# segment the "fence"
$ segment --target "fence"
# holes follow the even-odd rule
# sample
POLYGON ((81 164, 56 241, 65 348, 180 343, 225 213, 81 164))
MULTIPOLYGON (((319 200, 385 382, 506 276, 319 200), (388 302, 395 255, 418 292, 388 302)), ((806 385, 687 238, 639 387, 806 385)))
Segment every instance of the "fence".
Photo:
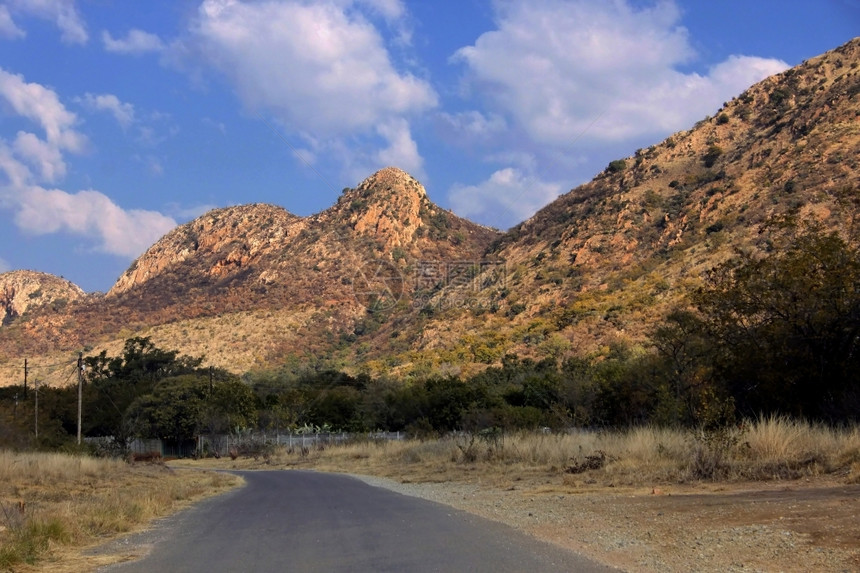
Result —
MULTIPOLYGON (((356 440, 401 440, 406 437, 402 432, 338 433, 323 432, 315 433, 285 433, 249 432, 240 434, 200 435, 195 439, 183 440, 135 439, 129 444, 128 452, 139 454, 157 452, 163 457, 191 457, 199 455, 228 456, 232 448, 239 452, 248 451, 258 451, 264 447, 279 446, 290 448, 311 448, 320 445, 331 445, 356 440)), ((109 437, 87 437, 84 441, 108 452, 116 449, 113 439, 109 437)))

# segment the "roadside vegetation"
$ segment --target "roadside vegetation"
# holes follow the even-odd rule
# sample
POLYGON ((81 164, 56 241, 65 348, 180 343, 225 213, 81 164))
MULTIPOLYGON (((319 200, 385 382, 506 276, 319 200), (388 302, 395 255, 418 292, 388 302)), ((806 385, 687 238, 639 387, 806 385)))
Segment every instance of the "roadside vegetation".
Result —
POLYGON ((70 571, 75 569, 76 550, 139 528, 156 518, 173 512, 192 501, 229 489, 240 482, 239 478, 226 474, 210 472, 181 472, 171 470, 159 463, 130 463, 116 459, 100 459, 84 455, 0 450, 0 570, 18 570, 41 561, 69 561, 70 571))
MULTIPOLYGON (((827 475, 852 483, 860 481, 860 261, 854 243, 809 224, 773 222, 765 254, 739 253, 711 271, 701 287, 651 331, 648 343, 636 345, 620 340, 586 357, 561 353, 540 361, 508 354, 478 374, 462 377, 455 371, 407 379, 346 372, 286 357, 282 369, 239 376, 201 365, 204 360, 157 347, 146 337, 129 338, 119 356, 101 354, 84 357, 83 436, 109 438, 79 448, 73 444, 77 422, 77 387, 43 388, 39 391, 39 433, 35 435, 34 397, 20 388, 0 388, 0 449, 85 452, 110 458, 124 458, 137 437, 195 446, 195 437, 325 431, 364 433, 379 430, 404 432, 411 440, 400 442, 357 442, 337 447, 282 449, 258 437, 249 450, 231 452, 231 459, 248 453, 257 462, 231 461, 234 465, 294 465, 372 473, 413 480, 450 480, 474 471, 516 479, 517 472, 559 476, 569 485, 789 479, 827 475)), ((0 565, 28 561, 51 547, 83 543, 105 533, 123 531, 172 507, 168 504, 225 486, 227 478, 209 477, 208 485, 190 485, 161 466, 138 469, 117 461, 21 453, 0 461, 0 473, 55 463, 61 468, 0 476, 3 527, 0 565), (134 489, 141 499, 118 494, 134 489), (91 510, 76 509, 81 499, 91 510)))
MULTIPOLYGON (((833 477, 843 483, 860 483, 860 428, 855 426, 838 428, 772 416, 713 432, 698 430, 649 426, 617 430, 581 430, 558 433, 526 431, 507 433, 484 432, 450 434, 440 438, 396 440, 355 439, 342 443, 270 447, 265 451, 231 461, 223 460, 213 463, 232 468, 306 468, 373 475, 414 482, 470 481, 476 479, 498 484, 515 482, 526 478, 545 477, 556 483, 575 488, 629 486, 646 487, 699 482, 731 482, 789 480, 804 478, 833 477)), ((193 462, 199 466, 209 466, 213 461, 193 462)))

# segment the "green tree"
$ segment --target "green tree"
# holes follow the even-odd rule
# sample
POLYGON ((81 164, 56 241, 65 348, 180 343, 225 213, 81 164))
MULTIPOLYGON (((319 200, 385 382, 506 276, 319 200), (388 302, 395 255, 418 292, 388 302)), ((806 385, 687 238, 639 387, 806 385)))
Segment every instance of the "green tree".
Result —
POLYGON ((223 378, 225 373, 220 372, 220 379, 210 387, 208 373, 189 374, 163 379, 148 393, 137 398, 126 411, 125 422, 135 436, 178 440, 191 439, 204 430, 211 433, 241 431, 255 426, 257 419, 257 401, 252 389, 234 377, 223 378))
POLYGON ((727 386, 744 414, 776 411, 812 418, 835 420, 857 419, 860 414, 860 259, 857 250, 836 233, 825 233, 811 225, 794 229, 787 236, 783 248, 762 257, 740 254, 713 270, 705 286, 692 297, 703 319, 704 333, 713 343, 716 373, 727 386))
POLYGON ((84 404, 84 431, 87 436, 111 436, 118 450, 125 450, 135 434, 135 428, 125 411, 140 397, 152 392, 159 381, 170 377, 194 373, 203 359, 181 356, 178 352, 160 349, 147 337, 137 337, 126 340, 122 354, 116 357, 108 357, 106 350, 97 355, 84 358, 85 373, 84 404))

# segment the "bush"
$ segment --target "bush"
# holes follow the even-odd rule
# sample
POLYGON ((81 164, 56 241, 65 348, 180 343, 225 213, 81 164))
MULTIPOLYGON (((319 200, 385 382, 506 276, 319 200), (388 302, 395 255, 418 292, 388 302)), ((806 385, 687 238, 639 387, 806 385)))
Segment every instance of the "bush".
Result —
POLYGON ((709 168, 713 166, 717 160, 723 153, 723 149, 719 146, 715 144, 711 144, 708 148, 705 154, 702 159, 705 166, 709 168))
POLYGON ((611 161, 606 169, 606 172, 612 174, 621 172, 625 170, 627 166, 627 162, 623 159, 619 159, 611 161))

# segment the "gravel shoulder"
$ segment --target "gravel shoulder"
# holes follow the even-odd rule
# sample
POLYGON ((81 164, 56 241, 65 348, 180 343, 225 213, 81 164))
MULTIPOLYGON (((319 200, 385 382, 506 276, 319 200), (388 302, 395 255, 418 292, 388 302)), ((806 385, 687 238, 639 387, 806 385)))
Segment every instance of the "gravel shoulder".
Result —
POLYGON ((385 478, 356 476, 372 485, 446 504, 511 526, 601 562, 628 571, 658 572, 721 571, 860 571, 860 485, 844 485, 833 479, 755 483, 682 485, 653 488, 595 488, 563 484, 540 478, 515 480, 511 483, 485 482, 402 483, 385 478))

